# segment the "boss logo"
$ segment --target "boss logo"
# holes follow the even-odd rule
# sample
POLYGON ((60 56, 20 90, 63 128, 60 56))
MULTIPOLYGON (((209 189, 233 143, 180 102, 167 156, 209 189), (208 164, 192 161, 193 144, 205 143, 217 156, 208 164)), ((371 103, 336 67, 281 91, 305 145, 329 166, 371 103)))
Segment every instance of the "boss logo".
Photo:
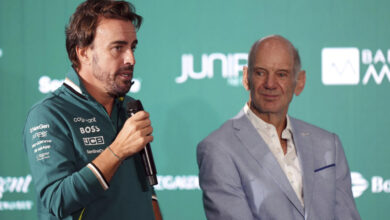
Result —
POLYGON ((104 144, 104 140, 103 136, 96 136, 98 137, 93 137, 83 138, 84 145, 87 146, 102 145, 104 144))
POLYGON ((86 134, 98 132, 100 131, 100 128, 97 126, 87 126, 85 127, 80 127, 80 130, 81 134, 86 134))

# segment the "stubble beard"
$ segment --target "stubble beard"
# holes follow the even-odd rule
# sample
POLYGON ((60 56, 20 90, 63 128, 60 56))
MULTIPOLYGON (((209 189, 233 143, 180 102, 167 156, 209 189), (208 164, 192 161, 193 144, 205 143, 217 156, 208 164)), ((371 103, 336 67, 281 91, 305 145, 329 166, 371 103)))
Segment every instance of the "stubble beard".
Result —
POLYGON ((122 83, 118 77, 121 71, 127 69, 131 69, 132 71, 133 67, 131 66, 127 66, 119 68, 121 69, 116 70, 114 74, 110 74, 109 72, 104 72, 100 66, 98 60, 97 56, 93 55, 93 60, 92 73, 95 78, 103 83, 104 88, 107 92, 108 95, 114 98, 118 97, 122 97, 126 95, 130 89, 131 85, 131 80, 123 82, 124 84, 123 86, 119 85, 122 83), (117 79, 120 82, 116 82, 117 79))

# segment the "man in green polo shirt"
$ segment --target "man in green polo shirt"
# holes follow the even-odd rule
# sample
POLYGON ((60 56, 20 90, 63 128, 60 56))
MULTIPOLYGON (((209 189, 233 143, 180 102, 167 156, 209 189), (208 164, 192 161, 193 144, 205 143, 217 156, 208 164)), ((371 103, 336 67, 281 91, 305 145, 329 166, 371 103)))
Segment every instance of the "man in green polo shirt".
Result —
POLYGON ((140 219, 144 220, 162 219, 153 188, 148 184, 140 156, 138 152, 153 140, 151 123, 148 112, 140 111, 127 120, 125 105, 133 98, 126 96, 132 84, 133 68, 135 63, 134 52, 137 42, 136 30, 141 26, 142 18, 136 14, 133 5, 123 1, 94 1, 90 0, 81 4, 71 18, 66 31, 66 47, 72 66, 62 87, 46 98, 32 107, 28 115, 24 132, 24 144, 28 157, 37 193, 38 219, 140 219))

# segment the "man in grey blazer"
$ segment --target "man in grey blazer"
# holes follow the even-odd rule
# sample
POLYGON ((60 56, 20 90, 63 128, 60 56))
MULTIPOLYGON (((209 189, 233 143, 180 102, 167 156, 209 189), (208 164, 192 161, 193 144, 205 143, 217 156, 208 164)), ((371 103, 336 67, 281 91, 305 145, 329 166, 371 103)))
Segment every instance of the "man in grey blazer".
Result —
POLYGON ((306 78, 305 71, 301 70, 300 58, 298 52, 291 42, 281 36, 273 35, 264 38, 256 42, 252 47, 249 55, 248 66, 244 68, 243 77, 243 85, 250 93, 249 100, 237 116, 229 120, 206 138, 198 145, 197 154, 199 169, 200 186, 203 191, 203 200, 207 219, 212 220, 266 220, 270 219, 281 220, 299 220, 303 219, 320 220, 341 219, 339 220, 360 219, 352 194, 350 172, 342 146, 339 139, 336 135, 287 115, 289 105, 294 95, 299 95, 303 90, 306 78))

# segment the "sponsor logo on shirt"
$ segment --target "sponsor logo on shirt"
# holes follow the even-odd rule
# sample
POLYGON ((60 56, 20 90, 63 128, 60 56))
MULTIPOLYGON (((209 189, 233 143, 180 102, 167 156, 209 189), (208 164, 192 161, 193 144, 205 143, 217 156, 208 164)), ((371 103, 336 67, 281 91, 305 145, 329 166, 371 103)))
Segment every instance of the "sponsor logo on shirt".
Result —
POLYGON ((96 117, 91 118, 87 119, 86 119, 82 117, 74 117, 73 120, 75 123, 91 123, 96 122, 96 117))
POLYGON ((50 152, 48 152, 51 148, 51 146, 52 140, 48 139, 48 130, 50 129, 50 125, 48 124, 41 124, 34 126, 29 129, 30 134, 32 134, 32 140, 38 139, 31 145, 37 161, 39 161, 50 158, 50 152))
POLYGON ((32 147, 33 148, 34 148, 39 145, 44 144, 50 143, 53 141, 51 140, 39 140, 39 141, 33 144, 32 147))
POLYGON ((43 131, 39 132, 36 132, 32 137, 33 139, 47 137, 47 131, 43 131))
POLYGON ((43 150, 49 150, 51 147, 51 145, 43 145, 45 146, 41 146, 34 149, 34 153, 36 153, 43 150))
POLYGON ((45 152, 41 153, 37 155, 36 156, 37 161, 39 161, 50 158, 50 152, 45 152))
POLYGON ((99 154, 105 150, 103 149, 94 149, 90 150, 87 150, 87 154, 99 154))
POLYGON ((48 124, 40 124, 40 125, 30 128, 30 133, 33 133, 34 131, 46 129, 50 128, 50 125, 48 124))
POLYGON ((98 126, 94 125, 91 126, 81 127, 80 128, 80 133, 83 134, 95 133, 100 132, 100 128, 98 126))
POLYGON ((104 141, 104 137, 102 136, 97 136, 95 137, 91 137, 83 138, 84 145, 87 146, 103 145, 105 143, 104 141))

